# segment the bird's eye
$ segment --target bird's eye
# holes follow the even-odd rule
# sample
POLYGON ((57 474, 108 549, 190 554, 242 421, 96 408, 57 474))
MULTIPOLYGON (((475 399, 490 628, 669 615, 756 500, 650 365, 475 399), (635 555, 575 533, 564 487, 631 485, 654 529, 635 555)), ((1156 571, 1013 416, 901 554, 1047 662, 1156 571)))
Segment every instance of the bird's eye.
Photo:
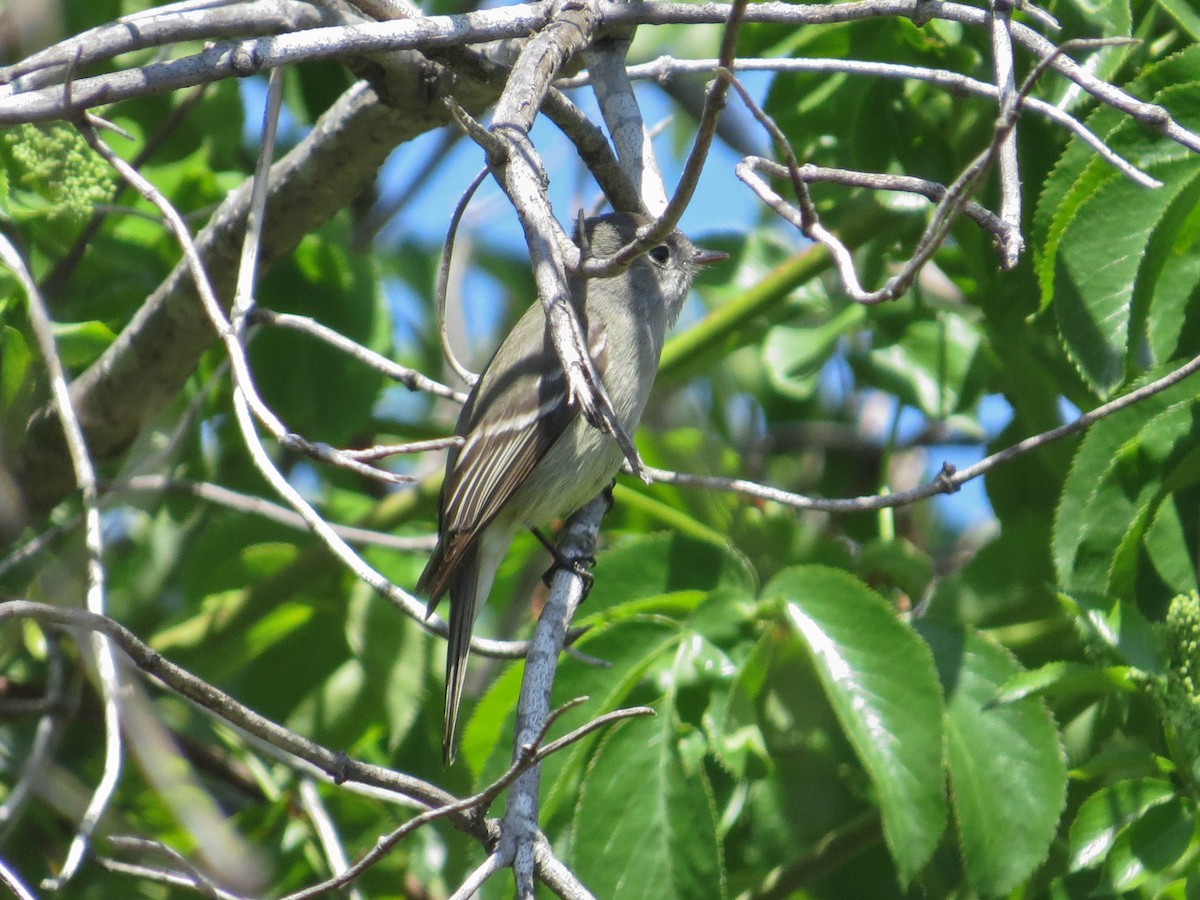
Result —
POLYGON ((668 246, 664 244, 660 244, 649 250, 648 254, 655 263, 659 265, 665 265, 668 261, 670 257, 670 250, 668 246))

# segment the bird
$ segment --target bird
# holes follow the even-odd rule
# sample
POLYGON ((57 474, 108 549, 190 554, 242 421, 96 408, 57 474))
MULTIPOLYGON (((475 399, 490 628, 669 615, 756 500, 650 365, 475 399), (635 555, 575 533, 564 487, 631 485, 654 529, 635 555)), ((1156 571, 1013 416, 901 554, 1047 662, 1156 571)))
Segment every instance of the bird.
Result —
MULTIPOLYGON (((471 389, 454 428, 462 443, 449 451, 438 506, 438 541, 416 587, 429 598, 427 617, 432 614, 445 594, 449 594, 449 628, 446 661, 443 760, 449 766, 457 756, 456 727, 474 622, 490 592, 496 572, 517 531, 545 523, 582 507, 611 482, 625 458, 614 439, 587 421, 577 404, 568 404, 565 373, 547 330, 541 303, 534 303, 509 332, 471 389)), ((676 230, 613 276, 588 279, 576 274, 569 277, 569 299, 586 338, 588 350, 622 424, 631 435, 641 419, 658 367, 666 332, 676 321, 698 269, 728 255, 698 247, 676 230)), ((614 212, 584 220, 577 238, 593 257, 609 257, 655 221, 642 213, 614 212)))

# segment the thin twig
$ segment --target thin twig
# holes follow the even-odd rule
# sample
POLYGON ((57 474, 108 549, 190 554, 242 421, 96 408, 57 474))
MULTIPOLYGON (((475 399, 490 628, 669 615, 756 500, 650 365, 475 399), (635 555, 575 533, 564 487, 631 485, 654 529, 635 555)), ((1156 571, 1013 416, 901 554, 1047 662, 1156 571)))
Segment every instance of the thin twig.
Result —
POLYGON ((249 316, 252 322, 284 328, 305 333, 325 342, 414 391, 421 391, 460 403, 465 402, 466 395, 434 380, 415 370, 401 366, 386 357, 359 344, 337 331, 306 316, 276 312, 257 306, 249 316))
POLYGON ((446 161, 447 157, 461 139, 461 134, 453 127, 446 127, 442 131, 437 144, 411 173, 403 189, 391 200, 381 201, 360 220, 355 223, 351 246, 360 252, 368 249, 378 235, 395 217, 399 215, 418 194, 428 186, 434 174, 446 161))
POLYGON ((999 91, 999 113, 1002 120, 1012 119, 1013 124, 1009 127, 995 150, 1000 187, 1000 217, 1008 225, 1001 248, 1001 268, 1008 271, 1016 266, 1024 246, 1020 231, 1022 202, 1017 140, 1017 114, 1018 100, 1015 81, 1009 0, 989 0, 989 27, 991 39, 995 83, 999 91))
POLYGON ((667 237, 675 228, 684 211, 690 203, 702 171, 716 131, 717 120, 725 106, 728 89, 732 76, 730 68, 736 58, 737 37, 747 8, 748 0, 735 0, 730 6, 724 26, 719 57, 720 63, 715 79, 709 87, 695 137, 675 191, 666 207, 656 214, 654 225, 641 231, 633 241, 606 258, 588 258, 580 267, 581 274, 590 277, 611 276, 647 250, 667 237))
MULTIPOLYGON (((293 510, 258 496, 238 492, 218 484, 163 475, 149 474, 135 476, 102 484, 105 491, 104 500, 108 501, 126 493, 159 493, 164 492, 186 494, 235 511, 261 517, 298 530, 309 531, 306 521, 293 510)), ((331 523, 331 529, 349 543, 376 547, 403 552, 421 552, 431 550, 436 542, 436 535, 401 536, 359 527, 331 523)))
POLYGON ((0 859, 0 884, 7 888, 17 900, 37 900, 36 897, 4 860, 0 859))
POLYGON ((272 69, 269 75, 266 101, 264 108, 259 152, 253 177, 250 202, 230 319, 232 331, 243 341, 247 315, 253 308, 259 256, 271 166, 282 100, 282 83, 283 69, 272 69))
POLYGON ((219 900, 221 893, 220 889, 182 854, 173 848, 157 840, 151 840, 129 835, 111 835, 108 839, 109 844, 121 849, 155 853, 166 857, 180 869, 183 875, 191 880, 191 885, 196 891, 213 900, 219 900))
MULTIPOLYGON (((800 171, 800 165, 785 135, 739 83, 734 82, 742 100, 773 138, 777 151, 786 161, 798 207, 792 207, 755 174, 752 166, 745 160, 736 167, 736 174, 771 208, 798 228, 804 235, 821 244, 830 252, 846 295, 857 303, 872 305, 896 299, 907 289, 925 264, 941 245, 951 226, 963 210, 988 169, 998 148, 1015 125, 1023 97, 1032 83, 1032 78, 998 121, 991 142, 944 191, 912 254, 897 273, 888 278, 880 288, 868 291, 861 285, 850 251, 837 236, 822 224, 800 171)), ((1009 246, 1009 239, 1004 239, 1001 246, 1009 246)))
MULTIPOLYGON (((28 316, 49 378, 53 404, 62 427, 84 507, 87 582, 86 605, 90 612, 103 616, 106 606, 102 532, 95 473, 81 426, 73 405, 63 365, 58 353, 49 317, 34 279, 21 256, 6 236, 0 233, 0 258, 21 284, 26 294, 28 316)), ((90 839, 116 788, 122 765, 122 752, 118 698, 119 679, 112 647, 102 636, 95 635, 91 647, 103 702, 105 743, 103 772, 74 835, 59 875, 45 880, 43 886, 56 890, 66 884, 78 870, 88 849, 90 839)))
POLYGON ((471 871, 463 882, 447 900, 469 900, 476 895, 485 882, 504 869, 507 864, 500 851, 496 851, 489 855, 481 864, 471 871))
MULTIPOLYGON (((20 769, 0 807, 0 846, 5 844, 18 826, 25 804, 32 795, 34 786, 42 783, 46 765, 52 758, 68 720, 68 701, 65 684, 62 647, 57 632, 48 629, 43 631, 47 652, 46 686, 42 698, 44 709, 35 730, 34 738, 24 758, 20 769)), ((73 692, 77 699, 79 682, 76 678, 73 692)), ((11 713, 11 707, 6 703, 6 712, 11 713)))
MULTIPOLYGON (((193 56, 78 81, 71 104, 53 87, 21 93, 0 89, 0 125, 64 117, 84 108, 216 80, 253 74, 263 69, 320 59, 402 50, 464 45, 506 38, 521 38, 546 26, 557 5, 543 1, 452 16, 428 16, 417 19, 363 24, 347 28, 322 28, 271 37, 228 42, 193 56)), ((745 21, 797 26, 841 23, 899 16, 922 22, 934 17, 974 27, 986 27, 989 13, 982 8, 940 0, 868 0, 823 4, 795 4, 769 1, 753 4, 746 10, 745 21)), ((1200 136, 1183 127, 1161 106, 1140 100, 1100 78, 1067 57, 1054 61, 1053 69, 1101 101, 1129 115, 1147 127, 1196 152, 1200 152, 1200 136)), ((728 19, 729 4, 710 2, 682 4, 668 0, 647 0, 637 4, 600 0, 595 5, 596 18, 608 29, 638 25, 719 23, 728 19)), ((1041 59, 1050 54, 1055 46, 1036 31, 1020 23, 1012 23, 1014 42, 1041 59)))
POLYGON ((140 11, 80 33, 0 70, 0 84, 12 83, 15 90, 24 91, 61 81, 63 68, 72 65, 84 67, 136 50, 188 41, 200 41, 221 38, 245 38, 253 35, 288 33, 318 26, 343 24, 346 19, 333 10, 308 3, 267 0, 260 2, 242 2, 238 0, 204 0, 200 2, 177 3, 140 11))
MULTIPOLYGON (((146 199, 157 207, 184 251, 184 256, 205 310, 218 334, 225 344, 232 367, 236 393, 240 392, 258 420, 284 445, 323 461, 330 462, 379 479, 400 482, 408 479, 339 457, 336 451, 326 445, 309 442, 289 431, 257 393, 238 330, 226 317, 201 261, 193 239, 178 212, 156 187, 114 153, 98 135, 96 128, 100 120, 88 114, 77 124, 90 145, 146 199)), ((252 247, 257 242, 248 231, 252 247)), ((244 320, 244 312, 239 317, 239 322, 244 320)), ((291 494, 299 495, 289 487, 291 494)))
POLYGON ((547 92, 543 105, 542 113, 555 124, 574 145, 585 167, 597 183, 614 210, 643 211, 645 206, 637 190, 637 180, 630 177, 622 168, 602 130, 596 125, 560 90, 552 88, 547 92))
MULTIPOLYGON (((945 196, 946 187, 936 182, 912 176, 872 173, 818 166, 808 163, 799 166, 797 173, 804 183, 830 183, 879 191, 889 191, 916 194, 936 203, 945 196)), ((968 201, 963 208, 963 215, 970 219, 998 242, 1009 227, 997 215, 974 201, 968 201)), ((747 157, 743 162, 751 169, 774 178, 786 179, 792 175, 785 165, 760 157, 747 157)))
MULTIPOLYGON (((969 94, 998 101, 1000 93, 996 86, 958 73, 933 68, 863 60, 836 59, 740 58, 731 69, 735 72, 792 72, 842 74, 921 81, 942 87, 952 94, 969 94)), ((1034 97, 1026 97, 1023 109, 1036 113, 1066 128, 1086 143, 1112 166, 1143 187, 1161 187, 1161 182, 1138 169, 1106 145, 1104 141, 1077 119, 1055 105, 1034 97)), ((717 58, 679 59, 669 56, 662 56, 652 61, 630 66, 627 71, 631 80, 663 80, 678 74, 710 74, 721 63, 717 58)), ((559 88, 574 88, 589 84, 590 78, 586 73, 558 81, 559 88)))
MULTIPOLYGON (((558 715, 576 703, 572 703, 558 711, 544 723, 543 728, 521 754, 516 756, 506 772, 482 790, 469 797, 436 806, 414 817, 389 833, 378 838, 374 847, 334 877, 285 896, 282 900, 306 900, 350 884, 369 868, 379 862, 401 841, 420 827, 442 818, 460 814, 480 817, 497 797, 527 770, 536 765, 552 751, 540 746, 546 731, 558 715)), ((504 851, 499 851, 491 856, 498 857, 495 871, 508 864, 502 857, 504 851)), ((561 740, 554 742, 555 750, 566 744, 561 740)), ((485 863, 489 876, 493 870, 485 863)), ((600 727, 604 722, 590 724, 600 727)), ((611 722, 611 715, 605 720, 611 722)))
MULTIPOLYGON (((342 876, 349 870, 349 863, 335 825, 326 809, 314 782, 309 778, 302 778, 299 784, 299 791, 301 804, 315 831, 332 874, 336 877, 342 876)), ((349 892, 351 900, 363 900, 363 895, 357 887, 351 885, 349 892)))
MULTIPOLYGON (((131 631, 110 618, 81 609, 55 606, 21 599, 9 599, 0 604, 0 620, 31 618, 61 627, 82 629, 103 635, 119 646, 137 667, 156 679, 170 690, 236 727, 269 743, 275 747, 315 766, 338 782, 353 781, 374 785, 412 798, 430 807, 440 807, 455 801, 454 797, 426 782, 398 772, 350 758, 344 753, 332 751, 265 718, 205 681, 173 663, 142 641, 131 631)), ((456 825, 481 840, 486 838, 485 832, 468 818, 456 818, 456 825)))
POLYGON ((454 245, 458 228, 462 217, 472 197, 489 173, 489 169, 485 166, 475 176, 464 191, 452 212, 440 259, 435 291, 438 331, 444 357, 458 376, 468 386, 474 385, 478 379, 478 375, 466 368, 458 359, 450 342, 447 324, 447 295, 451 272, 454 245))
MULTIPOLYGON (((514 762, 528 754, 530 747, 535 747, 548 726, 551 694, 559 657, 568 627, 584 594, 583 578, 565 567, 555 571, 548 597, 539 617, 526 659, 516 714, 513 755, 514 762)), ((513 865, 518 897, 532 897, 536 869, 532 840, 537 835, 541 769, 534 765, 515 782, 510 790, 501 827, 499 851, 513 865)), ((559 551, 567 559, 582 559, 593 555, 600 522, 608 507, 608 499, 603 493, 570 517, 559 541, 559 551)))
POLYGON ((458 435, 450 436, 400 444, 380 445, 359 450, 347 450, 341 451, 345 456, 355 459, 373 461, 382 459, 392 456, 440 450, 461 446, 464 441, 463 437, 458 435))
POLYGON ((539 878, 559 897, 565 900, 597 900, 586 888, 571 869, 557 857, 545 836, 540 833, 536 837, 534 845, 534 856, 539 878))
MULTIPOLYGON (((646 126, 626 71, 625 59, 632 37, 632 33, 600 42, 582 52, 588 68, 589 80, 611 138, 620 166, 630 181, 634 183, 643 208, 656 216, 667 207, 668 199, 662 176, 655 156, 650 133, 646 126)), ((625 211, 638 212, 639 208, 630 208, 625 211)))
POLYGON ((529 134, 542 99, 564 61, 590 43, 596 22, 596 6, 586 4, 554 6, 554 17, 522 49, 494 111, 491 128, 485 129, 451 99, 446 103, 466 132, 484 148, 497 182, 511 200, 523 230, 540 299, 547 317, 548 332, 565 374, 567 403, 580 409, 586 420, 615 439, 632 471, 645 476, 640 457, 615 408, 587 350, 586 341, 570 301, 568 271, 578 271, 582 255, 555 218, 545 188, 548 179, 529 134))
MULTIPOLYGON (((121 861, 103 856, 98 856, 96 862, 110 872, 129 876, 138 879, 181 888, 197 890, 196 882, 188 874, 159 868, 121 861)), ((217 886, 212 887, 218 900, 247 900, 242 895, 231 892, 217 886)))
POLYGON ((687 474, 652 468, 651 473, 656 482, 689 487, 723 490, 795 508, 837 513, 873 511, 906 505, 937 495, 957 492, 963 484, 988 472, 993 468, 1059 439, 1082 431, 1099 421, 1173 386, 1200 371, 1200 355, 1169 374, 1083 414, 1070 422, 1022 440, 967 467, 958 469, 945 462, 937 476, 928 484, 904 491, 842 499, 815 498, 761 485, 747 480, 687 474))

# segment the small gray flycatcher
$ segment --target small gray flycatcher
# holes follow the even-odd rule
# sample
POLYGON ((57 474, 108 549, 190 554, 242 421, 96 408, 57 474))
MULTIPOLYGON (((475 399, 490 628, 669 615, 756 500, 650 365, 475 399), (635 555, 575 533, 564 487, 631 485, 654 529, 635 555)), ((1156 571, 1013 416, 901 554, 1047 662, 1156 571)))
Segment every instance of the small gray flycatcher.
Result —
MULTIPOLYGON (((439 505, 439 540, 416 588, 430 597, 429 614, 448 590, 450 597, 443 758, 450 765, 456 756, 456 725, 473 625, 516 530, 541 524, 582 507, 613 479, 624 459, 616 442, 582 417, 579 407, 567 403, 564 371, 549 337, 542 307, 536 302, 518 321, 484 369, 463 406, 454 432, 465 440, 449 453, 439 505)), ((675 322, 699 267, 726 258, 724 253, 700 249, 677 230, 612 277, 589 279, 571 277, 570 300, 587 340, 588 350, 619 418, 630 435, 636 430, 657 372, 666 330, 675 322)), ((584 220, 584 246, 595 257, 610 256, 654 220, 644 215, 619 212, 584 220)))

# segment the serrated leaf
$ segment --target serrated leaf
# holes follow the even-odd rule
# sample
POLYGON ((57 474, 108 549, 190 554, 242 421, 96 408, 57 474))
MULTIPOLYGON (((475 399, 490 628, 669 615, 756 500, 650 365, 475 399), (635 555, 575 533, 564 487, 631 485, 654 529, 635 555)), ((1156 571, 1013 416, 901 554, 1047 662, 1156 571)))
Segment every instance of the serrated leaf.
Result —
MULTIPOLYGON (((1116 521, 1124 524, 1124 534, 1115 543, 1116 549, 1108 571, 1105 593, 1112 597, 1132 598, 1145 533, 1170 487, 1167 482, 1174 479, 1182 463, 1185 467, 1200 434, 1200 425, 1197 421, 1197 408, 1188 403, 1170 408, 1150 421, 1126 454, 1118 455, 1113 473, 1115 481, 1099 492, 1093 507, 1096 515, 1107 516, 1111 510, 1116 521)), ((1088 553, 1090 538, 1085 536, 1083 552, 1088 553)))
MULTIPOLYGON (((1140 521, 1144 529, 1161 498, 1155 485, 1169 474, 1164 468, 1170 460, 1194 446, 1192 427, 1187 425, 1194 388, 1186 381, 1094 425, 1081 442, 1059 500, 1052 537, 1053 559, 1058 583, 1072 592, 1105 592, 1114 566, 1114 548, 1120 546, 1134 523, 1140 521)), ((1128 585, 1129 571, 1115 572, 1128 585)))
MULTIPOLYGON (((1182 520, 1180 507, 1184 499, 1173 495, 1166 498, 1159 507, 1144 536, 1143 546, 1148 558, 1158 575, 1169 588, 1177 594, 1186 594, 1199 588, 1193 553, 1193 542, 1189 537, 1182 520)), ((1190 512, 1195 510, 1190 502, 1187 507, 1190 512)))
POLYGON ((1193 6, 1186 0, 1158 0, 1158 4, 1169 13, 1193 41, 1200 42, 1200 17, 1193 6))
POLYGON ((719 722, 714 722, 712 741, 719 760, 735 777, 744 778, 751 763, 756 762, 764 769, 769 756, 759 723, 756 702, 766 680, 771 656, 772 636, 766 635, 756 643, 750 655, 741 665, 718 711, 719 722))
POLYGON ((1125 179, 1110 179, 1084 200, 1063 233, 1053 267, 1053 301, 1060 334, 1072 362, 1099 397, 1106 398, 1124 381, 1136 277, 1146 258, 1147 247, 1171 200, 1182 190, 1198 170, 1193 160, 1185 160, 1154 170, 1165 186, 1152 192, 1125 179))
POLYGON ((1159 363, 1167 363, 1180 354, 1190 355, 1200 329, 1194 298, 1200 286, 1200 252, 1196 251, 1200 243, 1200 178, 1194 178, 1173 200, 1156 241, 1152 271, 1144 272, 1138 277, 1143 281, 1142 291, 1152 291, 1144 324, 1146 336, 1153 359, 1159 363))
POLYGON ((884 600, 846 572, 817 566, 806 566, 784 570, 764 589, 764 598, 782 597, 787 623, 807 647, 834 712, 875 787, 886 838, 902 885, 908 883, 930 858, 946 825, 946 806, 942 770, 943 739, 941 690, 928 646, 903 624, 884 600))
MULTIPOLYGON (((1069 143, 1045 182, 1035 210, 1033 236, 1035 263, 1041 295, 1041 309, 1048 308, 1053 298, 1053 278, 1059 244, 1066 229, 1074 219, 1080 206, 1104 184, 1121 176, 1096 157, 1091 147, 1076 139, 1069 143)), ((1114 110, 1102 109, 1088 119, 1089 128, 1102 135, 1114 129, 1121 120, 1114 110)))
POLYGON ((1020 670, 1008 653, 976 632, 964 631, 923 619, 916 627, 933 649, 947 699, 947 753, 952 805, 958 825, 960 846, 969 882, 979 894, 994 896, 1008 893, 1046 859, 1066 797, 1066 763, 1055 725, 1041 699, 1029 697, 998 707, 990 703, 1002 686, 1020 670))
POLYGON ((669 724, 670 714, 662 714, 656 720, 621 723, 599 746, 584 777, 575 818, 573 870, 595 896, 623 900, 633 898, 714 900, 726 896, 721 848, 717 835, 717 820, 711 791, 702 768, 686 772, 669 724))

